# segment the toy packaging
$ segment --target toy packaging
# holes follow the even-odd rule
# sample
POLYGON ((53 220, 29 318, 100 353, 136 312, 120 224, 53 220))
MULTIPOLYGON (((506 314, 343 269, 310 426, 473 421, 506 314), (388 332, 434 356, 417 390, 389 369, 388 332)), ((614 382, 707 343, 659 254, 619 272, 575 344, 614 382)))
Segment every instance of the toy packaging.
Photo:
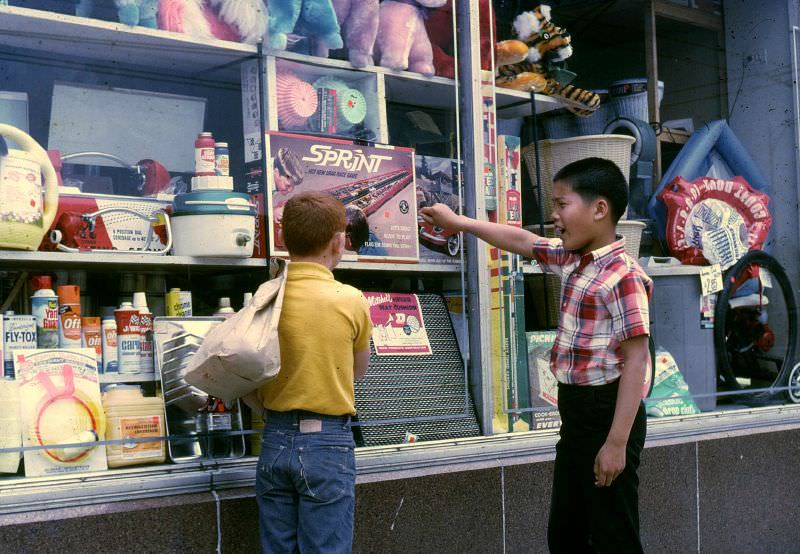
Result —
POLYGON ((83 250, 161 251, 165 248, 167 241, 166 228, 162 221, 153 223, 147 220, 158 211, 171 209, 171 201, 111 195, 85 194, 81 193, 67 194, 62 193, 59 198, 58 210, 49 233, 44 238, 39 249, 45 251, 57 250, 59 244, 83 250), (133 210, 142 216, 137 216, 123 210, 133 210))
POLYGON ((306 190, 328 191, 346 206, 347 226, 347 252, 342 260, 357 261, 391 261, 418 262, 417 208, 414 172, 414 153, 412 149, 383 146, 362 146, 349 141, 280 133, 269 133, 267 137, 269 157, 267 201, 271 246, 270 255, 285 256, 289 255, 278 236, 283 206, 295 194, 306 190))
MULTIPOLYGON (((415 160, 416 167, 417 209, 430 206, 436 203, 444 203, 457 212, 460 205, 460 193, 458 181, 458 168, 456 160, 429 156, 416 155, 415 160)), ((420 262, 434 264, 460 264, 462 243, 460 233, 427 224, 419 216, 418 226, 420 262)))
POLYGON ((107 470, 106 446, 91 444, 105 439, 105 417, 101 402, 96 358, 94 348, 52 350, 22 350, 15 353, 14 365, 19 386, 23 440, 24 447, 45 447, 24 452, 25 474, 29 477, 107 470))

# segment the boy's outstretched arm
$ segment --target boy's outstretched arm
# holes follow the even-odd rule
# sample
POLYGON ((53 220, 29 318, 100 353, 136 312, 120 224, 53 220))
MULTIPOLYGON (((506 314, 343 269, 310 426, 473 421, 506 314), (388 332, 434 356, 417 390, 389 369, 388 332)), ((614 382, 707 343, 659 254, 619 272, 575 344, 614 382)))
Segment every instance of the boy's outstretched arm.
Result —
POLYGON ((427 223, 448 229, 470 233, 490 244, 503 250, 531 258, 534 241, 538 236, 528 231, 507 225, 481 221, 457 214, 444 204, 438 203, 431 206, 420 209, 420 214, 427 223))
POLYGON ((614 417, 607 439, 595 458, 594 470, 597 486, 610 486, 613 480, 624 470, 626 463, 626 446, 633 423, 641 401, 645 372, 650 355, 648 339, 648 335, 640 335, 624 341, 620 344, 624 361, 624 368, 621 374, 614 417))

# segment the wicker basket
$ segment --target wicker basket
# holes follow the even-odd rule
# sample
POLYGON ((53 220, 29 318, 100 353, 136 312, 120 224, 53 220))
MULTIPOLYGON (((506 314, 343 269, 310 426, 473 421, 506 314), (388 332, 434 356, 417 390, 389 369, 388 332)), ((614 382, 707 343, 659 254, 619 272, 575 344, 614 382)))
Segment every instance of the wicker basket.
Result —
MULTIPOLYGON (((557 326, 559 317, 561 297, 561 284, 558 277, 550 274, 539 276, 544 278, 537 279, 538 283, 532 284, 531 289, 534 298, 541 298, 546 291, 548 298, 548 311, 545 321, 544 303, 537 303, 536 315, 540 322, 550 328, 557 326)), ((624 237, 625 241, 625 251, 633 260, 638 260, 642 233, 646 226, 643 222, 635 220, 620 220, 616 227, 616 233, 624 237)), ((555 236, 553 224, 544 225, 544 236, 551 238, 555 236)), ((529 225, 524 228, 538 234, 540 231, 538 225, 529 225)))
POLYGON ((564 112, 542 117, 541 119, 546 138, 551 139, 561 139, 575 137, 581 134, 578 127, 575 116, 570 112, 564 112))
MULTIPOLYGON (((591 157, 598 157, 608 159, 616 163, 621 170, 627 183, 629 177, 631 148, 635 141, 634 137, 624 135, 602 134, 555 140, 539 140, 539 157, 542 162, 541 173, 542 192, 544 197, 544 213, 545 221, 549 221, 553 206, 552 198, 553 176, 562 168, 572 162, 591 157)), ((530 144, 523 149, 523 153, 534 192, 533 200, 536 205, 534 213, 538 214, 539 199, 536 193, 536 165, 534 145, 530 144)))

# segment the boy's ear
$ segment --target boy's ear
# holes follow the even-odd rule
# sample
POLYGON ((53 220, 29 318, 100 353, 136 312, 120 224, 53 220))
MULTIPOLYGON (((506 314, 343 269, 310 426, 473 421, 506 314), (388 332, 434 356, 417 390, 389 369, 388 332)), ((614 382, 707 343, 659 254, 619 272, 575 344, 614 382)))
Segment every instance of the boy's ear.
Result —
POLYGON ((593 219, 596 221, 600 221, 610 215, 610 206, 608 200, 602 197, 599 197, 593 201, 593 219))
POLYGON ((337 232, 331 240, 330 246, 333 254, 338 255, 344 252, 346 244, 345 232, 337 232))

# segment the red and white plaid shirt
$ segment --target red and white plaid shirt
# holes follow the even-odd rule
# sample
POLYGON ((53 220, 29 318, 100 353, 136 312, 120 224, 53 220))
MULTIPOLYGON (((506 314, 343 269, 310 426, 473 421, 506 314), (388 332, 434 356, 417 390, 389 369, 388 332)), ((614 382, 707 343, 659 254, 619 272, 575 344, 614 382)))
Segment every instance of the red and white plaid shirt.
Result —
POLYGON ((565 250, 560 239, 537 238, 533 247, 533 258, 538 261, 544 270, 559 276, 561 280, 561 302, 559 323, 550 361, 551 370, 559 382, 578 385, 600 385, 616 381, 625 367, 620 346, 620 342, 642 335, 649 335, 649 298, 652 292, 652 282, 635 260, 624 252, 624 237, 617 236, 618 241, 584 255, 565 250))

